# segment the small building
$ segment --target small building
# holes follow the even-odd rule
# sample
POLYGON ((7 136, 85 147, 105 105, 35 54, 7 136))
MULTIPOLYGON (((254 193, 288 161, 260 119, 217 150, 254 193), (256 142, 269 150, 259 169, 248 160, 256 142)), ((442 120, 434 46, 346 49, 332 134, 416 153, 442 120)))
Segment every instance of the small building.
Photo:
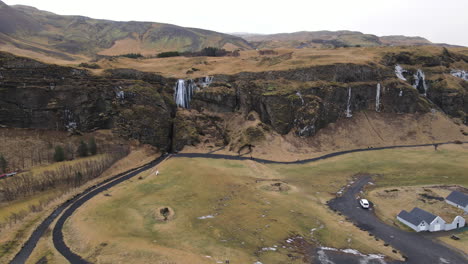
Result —
POLYGON ((431 232, 443 230, 446 222, 440 217, 416 207, 412 211, 408 212, 404 210, 400 212, 400 213, 397 217, 398 220, 411 228, 417 232, 424 231, 429 231, 431 232))
POLYGON ((459 208, 463 209, 466 212, 468 212, 468 195, 458 191, 453 191, 445 200, 447 203, 459 208))
POLYGON ((460 216, 456 216, 452 222, 453 223, 446 223, 446 221, 440 217, 421 209, 416 207, 409 212, 403 210, 398 214, 397 219, 403 223, 417 232, 426 231, 432 232, 441 231, 446 231, 454 229, 461 228, 465 226, 465 219, 460 216))

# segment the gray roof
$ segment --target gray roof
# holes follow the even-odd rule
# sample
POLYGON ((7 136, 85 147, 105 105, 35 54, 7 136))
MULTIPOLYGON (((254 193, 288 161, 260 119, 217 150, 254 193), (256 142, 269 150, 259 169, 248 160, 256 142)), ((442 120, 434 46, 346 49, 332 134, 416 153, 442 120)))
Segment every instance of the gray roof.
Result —
POLYGON ((425 221, 429 224, 436 218, 437 218, 437 216, 433 214, 421 209, 417 207, 415 207, 410 213, 421 219, 425 221))
POLYGON ((448 200, 463 207, 466 207, 468 204, 468 195, 458 191, 454 191, 445 199, 448 200))
POLYGON ((403 210, 399 213, 398 217, 399 217, 414 225, 418 225, 423 221, 424 221, 428 224, 430 224, 437 216, 434 215, 417 207, 415 208, 409 212, 403 210))

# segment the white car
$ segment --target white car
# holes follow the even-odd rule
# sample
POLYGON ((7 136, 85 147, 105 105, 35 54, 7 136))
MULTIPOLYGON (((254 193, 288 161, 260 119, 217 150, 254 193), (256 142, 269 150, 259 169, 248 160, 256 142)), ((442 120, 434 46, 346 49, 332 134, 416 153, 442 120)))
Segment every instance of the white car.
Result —
POLYGON ((370 207, 370 204, 368 200, 366 199, 360 199, 360 200, 359 202, 362 208, 367 209, 370 207))

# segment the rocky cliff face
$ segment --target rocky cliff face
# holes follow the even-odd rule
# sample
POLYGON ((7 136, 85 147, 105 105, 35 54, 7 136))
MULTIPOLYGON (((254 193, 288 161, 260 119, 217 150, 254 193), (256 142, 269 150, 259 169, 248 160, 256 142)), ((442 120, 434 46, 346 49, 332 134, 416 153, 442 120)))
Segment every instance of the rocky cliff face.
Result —
MULTIPOLYGON (((428 112, 435 108, 440 108, 446 113, 466 122, 468 86, 466 80, 448 74, 451 68, 441 64, 464 60, 446 53, 435 59, 440 65, 422 68, 414 58, 405 54, 389 54, 381 64, 358 65, 354 64, 335 64, 283 71, 252 73, 242 73, 230 76, 224 75, 214 76, 214 81, 208 86, 201 84, 193 95, 190 110, 177 108, 174 101, 174 86, 177 80, 129 69, 110 70, 100 77, 91 75, 88 71, 50 65, 0 52, 0 125, 6 126, 64 130, 75 132, 97 129, 109 129, 126 138, 133 138, 159 147, 164 150, 180 150, 186 145, 208 143, 214 146, 230 145, 237 150, 253 144, 265 138, 262 134, 272 132, 283 135, 292 133, 299 137, 309 137, 325 126, 340 119, 349 118, 358 111, 376 111, 386 113, 405 113, 428 112), (404 62, 401 77, 396 77, 394 64, 404 62), (232 126, 234 116, 241 116, 242 120, 232 126)), ((197 84, 203 80, 194 80, 197 84)))
POLYGON ((13 56, 6 53, 0 53, 0 124, 4 126, 28 128, 66 130, 75 133, 97 129, 107 129, 111 128, 120 135, 138 139, 144 142, 166 149, 170 147, 170 138, 172 126, 171 117, 173 110, 161 94, 164 83, 155 76, 152 83, 136 80, 118 78, 118 74, 110 74, 106 77, 98 77, 90 75, 87 71, 70 68, 44 64, 33 60, 13 56))

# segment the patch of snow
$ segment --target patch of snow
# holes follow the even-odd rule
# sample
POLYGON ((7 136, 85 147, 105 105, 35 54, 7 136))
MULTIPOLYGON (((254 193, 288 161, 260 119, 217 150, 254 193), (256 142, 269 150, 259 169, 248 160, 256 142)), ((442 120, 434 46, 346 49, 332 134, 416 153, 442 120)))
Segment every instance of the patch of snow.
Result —
POLYGON ((353 249, 340 249, 325 247, 320 247, 321 250, 329 251, 340 252, 353 255, 358 256, 363 258, 361 262, 364 263, 368 263, 369 260, 380 260, 381 263, 385 263, 383 260, 385 256, 378 254, 371 254, 367 255, 362 253, 357 250, 353 249))
POLYGON ((273 247, 266 247, 262 248, 262 251, 276 251, 277 249, 273 247))
POLYGON ((206 215, 208 216, 202 216, 197 218, 201 220, 206 219, 211 219, 215 217, 212 215, 206 215))

